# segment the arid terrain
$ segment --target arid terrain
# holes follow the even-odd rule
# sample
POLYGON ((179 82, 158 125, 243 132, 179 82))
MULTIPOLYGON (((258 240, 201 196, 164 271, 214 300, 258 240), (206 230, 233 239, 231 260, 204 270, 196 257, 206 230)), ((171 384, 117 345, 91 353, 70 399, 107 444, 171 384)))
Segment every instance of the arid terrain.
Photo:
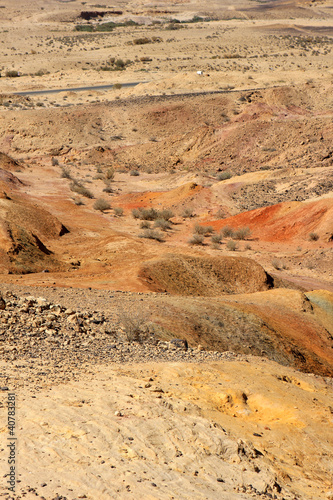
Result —
POLYGON ((333 500, 333 3, 328 0, 239 0, 222 2, 186 0, 144 1, 2 0, 0 4, 0 374, 0 497, 7 499, 74 500, 139 499, 220 499, 333 500), (16 434, 15 491, 9 491, 7 400, 13 392, 16 398, 15 430, 16 434))

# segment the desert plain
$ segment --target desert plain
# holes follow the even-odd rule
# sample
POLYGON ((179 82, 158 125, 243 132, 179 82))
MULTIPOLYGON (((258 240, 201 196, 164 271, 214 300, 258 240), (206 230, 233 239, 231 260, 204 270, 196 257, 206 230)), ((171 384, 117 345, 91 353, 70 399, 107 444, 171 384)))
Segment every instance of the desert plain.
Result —
POLYGON ((0 497, 5 499, 76 500, 139 499, 222 499, 333 500, 333 3, 327 0, 144 1, 2 0, 0 4, 0 396, 0 497), (15 435, 14 488, 10 489, 10 448, 15 435), (15 394, 14 425, 8 426, 8 403, 15 394))

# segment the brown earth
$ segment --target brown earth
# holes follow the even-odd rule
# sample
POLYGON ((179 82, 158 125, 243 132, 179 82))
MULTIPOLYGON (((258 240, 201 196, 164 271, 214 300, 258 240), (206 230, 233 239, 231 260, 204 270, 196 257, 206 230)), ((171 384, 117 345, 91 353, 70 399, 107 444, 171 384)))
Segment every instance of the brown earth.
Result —
MULTIPOLYGON (((33 498, 56 500, 123 498, 264 498, 310 500, 333 499, 331 475, 332 450, 333 300, 332 194, 333 180, 332 6, 330 0, 257 2, 242 0, 219 2, 174 1, 159 5, 105 0, 102 6, 75 1, 39 0, 32 2, 2 0, 0 7, 0 283, 7 307, 0 310, 1 406, 5 409, 7 389, 18 394, 17 432, 19 437, 17 489, 13 496, 1 482, 0 495, 8 499, 33 498), (168 222, 133 217, 136 209, 154 209, 163 219, 163 208, 172 211, 168 222), (198 246, 190 243, 200 227, 213 226, 198 246), (244 237, 219 235, 227 225, 234 230, 251 229, 244 237), (18 95, 18 91, 61 89, 58 93, 18 95), (78 91, 71 88, 116 84, 110 88, 78 91), (125 23, 100 32, 103 22, 125 23), (96 210, 95 202, 104 199, 105 211, 96 210), (142 82, 133 88, 121 86, 128 82, 142 82)), ((6 414, 0 424, 1 450, 7 449, 6 414)), ((1 454, 1 477, 8 473, 7 457, 1 454)))

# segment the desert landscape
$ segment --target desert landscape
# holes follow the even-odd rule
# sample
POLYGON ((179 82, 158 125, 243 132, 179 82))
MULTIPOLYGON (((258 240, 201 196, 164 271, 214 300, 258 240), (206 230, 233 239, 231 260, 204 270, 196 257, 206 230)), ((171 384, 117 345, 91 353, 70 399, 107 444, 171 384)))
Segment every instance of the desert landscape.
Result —
POLYGON ((0 427, 0 497, 8 500, 219 499, 333 500, 333 3, 328 0, 236 0, 232 1, 159 0, 155 2, 108 0, 1 0, 0 5, 0 427))

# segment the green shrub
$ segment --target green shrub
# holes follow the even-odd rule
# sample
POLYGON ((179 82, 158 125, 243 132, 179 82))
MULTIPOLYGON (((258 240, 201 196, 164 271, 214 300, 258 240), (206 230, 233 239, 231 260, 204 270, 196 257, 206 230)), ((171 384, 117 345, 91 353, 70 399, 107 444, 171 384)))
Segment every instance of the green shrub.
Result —
POLYGON ((94 209, 97 210, 102 211, 102 212, 111 208, 109 203, 105 200, 102 198, 100 198, 96 200, 93 206, 94 209))

